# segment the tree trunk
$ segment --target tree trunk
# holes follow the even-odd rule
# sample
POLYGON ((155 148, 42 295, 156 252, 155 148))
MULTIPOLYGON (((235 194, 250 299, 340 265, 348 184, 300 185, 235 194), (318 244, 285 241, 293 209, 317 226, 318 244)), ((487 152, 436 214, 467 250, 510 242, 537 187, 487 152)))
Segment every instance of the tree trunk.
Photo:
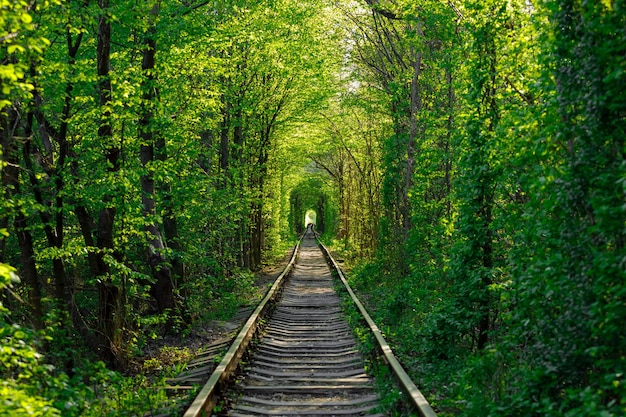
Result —
MULTIPOLYGON (((101 357, 117 366, 123 366, 125 362, 123 347, 123 335, 121 331, 125 318, 125 312, 122 302, 124 295, 118 286, 111 282, 107 275, 110 270, 105 258, 107 254, 111 255, 114 250, 114 227, 116 212, 116 207, 112 205, 113 195, 107 192, 103 197, 104 206, 98 215, 97 236, 97 245, 99 249, 96 263, 98 274, 101 278, 98 283, 100 330, 102 337, 101 343, 101 357)), ((107 162, 107 172, 112 173, 119 171, 121 150, 119 145, 114 142, 110 107, 112 99, 112 85, 110 77, 111 19, 109 12, 109 0, 98 0, 100 11, 98 24, 97 64, 99 103, 102 112, 97 134, 100 140, 104 145, 107 162)), ((79 210, 77 213, 86 242, 91 240, 91 231, 85 230, 91 227, 91 222, 86 219, 86 210, 79 210)))
POLYGON ((445 209, 446 207, 445 216, 447 219, 451 219, 452 211, 450 195, 452 191, 452 182, 451 178, 452 164, 452 155, 450 146, 452 141, 453 130, 455 126, 454 120, 456 97, 453 82, 452 70, 446 66, 445 74, 446 72, 447 96, 447 104, 448 116, 446 126, 446 131, 445 142, 443 149, 445 153, 444 169, 445 209))
MULTIPOLYGON (((236 169, 240 169, 242 164, 243 155, 244 139, 242 104, 243 99, 242 95, 236 95, 235 108, 231 120, 233 127, 233 144, 232 151, 231 166, 236 169)), ((235 247, 238 247, 237 266, 245 268, 250 268, 250 239, 248 235, 248 225, 245 218, 242 216, 236 220, 240 224, 236 233, 236 242, 235 247)), ((239 179, 238 182, 233 182, 233 186, 238 194, 242 197, 245 193, 243 189, 244 186, 239 179)))
MULTIPOLYGON (((99 0, 99 4, 101 13, 98 26, 99 30, 97 49, 97 64, 99 103, 102 113, 98 130, 98 139, 105 144, 107 164, 108 173, 118 172, 120 168, 120 148, 113 140, 113 134, 111 122, 111 112, 109 108, 112 98, 112 86, 110 76, 111 18, 108 14, 109 0, 99 0)), ((116 212, 116 208, 111 203, 113 196, 108 193, 103 196, 104 207, 100 212, 98 220, 98 244, 99 248, 113 249, 113 228, 116 212)), ((99 268, 103 273, 109 270, 103 263, 102 256, 99 256, 99 268)))
MULTIPOLYGON (((26 218, 22 211, 22 207, 17 206, 15 212, 16 212, 13 222, 20 250, 22 267, 20 274, 28 287, 29 302, 31 310, 31 318, 34 329, 40 330, 44 328, 43 321, 44 314, 41 300, 42 296, 41 286, 35 260, 35 254, 32 236, 29 230, 26 218)), ((2 170, 2 179, 3 185, 8 187, 11 191, 12 196, 15 201, 19 201, 20 186, 19 173, 19 161, 16 145, 13 136, 13 132, 18 123, 18 116, 14 110, 1 109, 9 114, 0 114, 0 127, 2 135, 2 147, 3 157, 7 164, 2 170)))
MULTIPOLYGON (((171 266, 171 274, 181 280, 184 280, 184 265, 180 260, 179 255, 182 253, 183 249, 178 231, 178 224, 176 220, 175 210, 173 204, 171 184, 165 182, 159 185, 163 193, 162 203, 163 205, 163 228, 166 241, 166 246, 173 250, 174 254, 170 260, 171 266)), ((155 146, 156 159, 163 162, 167 160, 167 152, 165 140, 160 134, 156 139, 155 146)))
POLYGON ((486 195, 483 203, 484 203, 481 215, 483 223, 484 235, 484 241, 481 248, 482 252, 482 265, 486 272, 483 273, 482 282, 482 291, 484 291, 483 298, 481 302, 481 315, 479 323, 477 347, 480 351, 487 347, 489 340, 489 333, 491 326, 491 304, 489 292, 489 287, 492 283, 490 276, 490 272, 494 266, 493 259, 493 238, 491 229, 492 217, 492 196, 486 195))
MULTIPOLYGON (((409 196, 413 183, 413 179, 415 160, 415 150, 419 128, 418 123, 418 115, 422 105, 422 101, 419 83, 420 79, 422 60, 422 52, 415 53, 415 60, 413 64, 413 75, 411 83, 410 96, 409 121, 410 128, 409 131, 409 137, 407 147, 407 158, 404 175, 404 185, 402 195, 401 206, 403 230, 405 241, 412 227, 412 215, 411 202, 409 196)), ((417 33, 421 35, 421 29, 418 23, 417 33)))
POLYGON ((492 283, 492 270, 494 266, 493 251, 494 239, 492 230, 494 199, 494 173, 489 161, 489 152, 499 117, 499 109, 496 99, 497 81, 497 51, 493 27, 487 27, 484 34, 476 40, 477 54, 477 71, 482 81, 475 86, 474 96, 477 103, 476 119, 469 130, 470 165, 466 169, 466 186, 475 191, 467 197, 466 222, 473 223, 474 230, 470 230, 470 244, 480 252, 475 255, 474 265, 468 264, 468 267, 476 268, 480 272, 481 278, 477 292, 476 307, 480 315, 478 326, 477 347, 480 351, 488 346, 491 327, 492 302, 489 287, 492 283))
MULTIPOLYGON (((156 53, 155 28, 151 25, 144 39, 142 70, 144 74, 143 87, 142 115, 140 121, 140 135, 142 142, 140 153, 140 157, 144 173, 141 178, 143 211, 147 221, 146 229, 147 235, 147 249, 148 263, 157 282, 151 286, 151 293, 156 300, 158 312, 162 312, 167 309, 173 309, 175 305, 171 272, 165 256, 165 245, 156 218, 155 183, 151 165, 155 160, 155 133, 153 129, 152 122, 154 115, 152 108, 157 95, 155 85, 156 79, 154 75, 156 53)), ((151 16, 156 16, 160 12, 157 5, 151 11, 151 16)))
POLYGON ((223 176, 223 181, 224 187, 226 187, 228 183, 229 157, 229 146, 230 118, 229 116, 231 104, 227 101, 223 103, 222 120, 220 128, 220 143, 219 162, 220 170, 223 176))
MULTIPOLYGON (((35 174, 35 168, 32 162, 31 155, 31 147, 33 114, 29 113, 26 124, 24 127, 24 141, 22 149, 22 155, 31 186, 36 200, 41 207, 45 207, 47 205, 44 199, 40 181, 35 174)), ((69 304, 71 299, 67 285, 67 278, 63 261, 60 257, 52 259, 56 302, 61 310, 70 311, 69 304)), ((40 210, 39 214, 49 246, 59 249, 63 247, 63 216, 57 216, 54 220, 47 210, 40 210)), ((61 163, 61 158, 59 158, 57 168, 51 172, 58 178, 55 181, 56 190, 55 194, 60 195, 64 185, 61 163)), ((62 214, 63 208, 63 202, 62 198, 56 197, 56 207, 62 214)), ((67 152, 67 146, 60 146, 60 152, 67 152)), ((58 140, 60 144, 65 143, 65 139, 59 136, 58 140)), ((52 163, 52 158, 50 155, 50 160, 52 163)))
MULTIPOLYGON (((74 84, 68 80, 64 90, 64 101, 60 116, 60 125, 57 131, 48 124, 43 113, 39 108, 43 103, 37 90, 32 94, 36 105, 33 113, 29 114, 25 135, 29 139, 25 142, 24 159, 28 169, 31 183, 35 197, 38 203, 50 207, 55 215, 40 210, 40 214, 49 246, 59 249, 63 247, 65 210, 63 197, 65 185, 65 165, 70 152, 70 147, 67 139, 69 126, 69 120, 71 116, 74 84), (52 178, 55 187, 54 193, 54 206, 50 203, 45 203, 40 182, 34 174, 31 158, 30 145, 33 117, 38 120, 44 146, 44 157, 48 163, 49 167, 43 166, 44 171, 52 178), (58 156, 55 162, 50 137, 51 135, 58 145, 58 156)), ((67 288, 67 276, 62 259, 53 259, 53 271, 56 291, 55 292, 56 298, 61 307, 69 312, 72 296, 67 288)), ((74 40, 69 28, 66 33, 69 72, 74 72, 77 54, 82 42, 83 34, 79 33, 74 40)), ((33 67, 31 72, 35 72, 33 67)))
POLYGON ((43 308, 41 300, 42 296, 41 286, 35 260, 35 255, 32 237, 28 228, 26 217, 19 211, 14 221, 14 225, 18 239, 21 254, 22 270, 21 275, 28 286, 29 302, 32 312, 31 317, 33 325, 36 330, 40 330, 44 328, 43 321, 43 308))

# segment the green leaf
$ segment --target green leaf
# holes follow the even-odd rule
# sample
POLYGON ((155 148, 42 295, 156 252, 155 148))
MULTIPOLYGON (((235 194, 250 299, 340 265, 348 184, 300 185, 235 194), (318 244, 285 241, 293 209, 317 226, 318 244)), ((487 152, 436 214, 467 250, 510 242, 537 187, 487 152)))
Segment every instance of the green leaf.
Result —
POLYGON ((25 50, 24 47, 18 44, 11 44, 7 47, 7 51, 9 54, 13 54, 17 51, 18 52, 22 52, 25 50))

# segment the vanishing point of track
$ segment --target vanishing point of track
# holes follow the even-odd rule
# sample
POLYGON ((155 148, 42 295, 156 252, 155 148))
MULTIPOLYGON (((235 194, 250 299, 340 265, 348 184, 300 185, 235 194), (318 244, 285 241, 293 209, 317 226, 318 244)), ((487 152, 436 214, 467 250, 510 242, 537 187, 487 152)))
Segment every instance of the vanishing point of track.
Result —
POLYGON ((375 391, 373 378, 366 374, 363 360, 340 306, 341 301, 334 289, 335 282, 326 259, 337 272, 377 339, 382 356, 398 378, 399 384, 411 399, 418 414, 427 417, 436 416, 424 398, 404 372, 373 322, 348 285, 336 264, 323 245, 318 246, 313 232, 309 229, 296 249, 287 268, 278 278, 262 302, 252 314, 222 360, 187 411, 185 417, 210 416, 218 403, 224 407, 219 413, 234 416, 343 416, 378 415, 379 398, 375 391), (259 339, 250 350, 250 340, 259 339), (245 364, 239 366, 243 356, 246 360, 245 364))

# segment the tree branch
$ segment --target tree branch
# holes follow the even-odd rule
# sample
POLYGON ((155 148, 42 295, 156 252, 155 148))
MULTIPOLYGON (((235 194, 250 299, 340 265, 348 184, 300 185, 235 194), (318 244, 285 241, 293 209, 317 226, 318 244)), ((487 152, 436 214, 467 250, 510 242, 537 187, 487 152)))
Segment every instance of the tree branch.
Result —
POLYGON ((319 160, 314 157, 310 156, 310 159, 319 167, 320 167, 326 171, 332 178, 337 179, 338 177, 338 175, 332 171, 332 170, 319 160))
POLYGON ((381 8, 379 5, 379 0, 366 0, 366 3, 371 7, 373 11, 389 19, 396 20, 403 20, 397 14, 389 10, 381 8))
POLYGON ((200 8, 209 4, 214 3, 214 0, 207 0, 203 1, 198 2, 200 3, 194 4, 190 4, 190 2, 184 2, 185 6, 181 12, 171 14, 170 17, 178 17, 187 15, 192 12, 200 8))
POLYGON ((4 43, 8 41, 17 37, 19 33, 19 32, 13 32, 1 37, 0 38, 0 43, 4 43))

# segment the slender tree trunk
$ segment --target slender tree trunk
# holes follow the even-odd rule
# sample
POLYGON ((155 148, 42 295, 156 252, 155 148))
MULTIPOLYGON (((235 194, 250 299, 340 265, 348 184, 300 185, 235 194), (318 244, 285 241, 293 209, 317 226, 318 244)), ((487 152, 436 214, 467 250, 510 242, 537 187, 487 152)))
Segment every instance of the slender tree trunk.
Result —
MULTIPOLYGON (((22 148, 22 155, 33 193, 37 202, 41 207, 45 207, 46 203, 44 198, 40 181, 35 174, 36 171, 31 158, 31 147, 33 114, 29 112, 24 130, 24 142, 22 148)), ((67 286, 67 278, 63 261, 60 257, 52 259, 55 288, 55 297, 58 305, 61 310, 69 311, 70 295, 67 286)), ((59 249, 63 247, 63 216, 53 218, 47 210, 40 210, 39 214, 49 246, 59 249)), ((58 166, 51 174, 57 177, 55 181, 57 195, 61 194, 60 192, 63 188, 63 176, 62 167, 58 166)), ((56 201, 56 208, 63 213, 63 199, 57 196, 56 201)), ((60 144, 65 142, 63 138, 59 138, 60 144)), ((61 158, 57 161, 60 165, 61 158)), ((64 151, 67 151, 66 146, 64 151)))
POLYGON ((250 269, 255 270, 259 268, 261 261, 261 247, 262 225, 262 211, 263 207, 261 201, 256 201, 252 203, 251 210, 251 217, 250 248, 250 256, 249 265, 250 269))
MULTIPOLYGON (((485 292, 483 300, 481 302, 481 317, 479 322, 479 326, 477 346, 478 350, 483 350, 488 345, 489 339, 489 333, 491 326, 491 303, 489 293, 489 287, 492 283, 489 273, 484 273, 482 279, 483 292, 485 292)), ((481 248, 482 252, 482 265, 486 271, 490 271, 493 267, 493 238, 491 229, 492 215, 492 202, 490 196, 486 196, 483 207, 482 218, 484 230, 484 241, 481 248)))
MULTIPOLYGON (((65 86, 63 107, 60 116, 61 123, 58 130, 53 129, 46 121, 42 111, 38 108, 43 103, 40 96, 36 90, 33 95, 36 106, 34 113, 29 114, 25 132, 26 141, 24 151, 24 159, 29 169, 30 181, 36 198, 39 204, 46 205, 52 209, 55 214, 40 212, 49 246, 59 249, 63 247, 65 226, 65 208, 63 199, 65 184, 65 165, 70 152, 70 147, 67 139, 73 99, 74 84, 70 79, 65 86), (40 182, 34 174, 30 151, 31 128, 34 116, 39 122, 47 165, 55 168, 42 167, 53 180, 54 188, 54 203, 45 203, 40 182), (53 147, 50 141, 51 135, 58 145, 58 156, 54 162, 53 147)), ((53 270, 56 299, 62 309, 70 310, 70 304, 72 297, 67 286, 68 279, 62 259, 53 259, 53 270)), ((68 27, 66 37, 68 57, 68 65, 72 74, 75 69, 76 59, 83 37, 82 33, 78 34, 75 39, 68 27)))
MULTIPOLYGON (((66 85, 64 99, 64 104, 61 116, 61 122, 58 134, 55 138, 58 144, 58 158, 55 173, 55 206, 54 229, 52 233, 47 233, 50 245, 60 249, 63 247, 64 235, 64 222, 65 212, 63 196, 63 191, 65 187, 65 165, 70 151, 70 147, 67 139, 69 126, 69 121, 71 114, 74 86, 73 82, 69 81, 66 85)), ((62 259, 55 259, 53 262, 53 269, 55 278, 56 292, 57 299, 61 302, 65 302, 68 313, 70 310, 69 304, 72 298, 66 286, 67 279, 65 270, 62 259)), ((73 38, 69 28, 68 27, 66 34, 68 53, 68 64, 72 73, 75 67, 77 54, 82 42, 83 33, 77 35, 76 39, 73 38)))
MULTIPOLYGON (((17 206, 13 223, 20 250, 22 267, 20 274, 28 287, 29 301, 32 314, 30 316, 34 328, 38 330, 43 329, 43 308, 41 300, 42 296, 41 285, 35 261, 35 254, 32 236, 29 230, 27 219, 23 213, 22 207, 17 206)), ((17 113, 13 110, 2 109, 9 115, 0 114, 0 128, 2 132, 2 147, 3 157, 7 164, 2 170, 3 185, 7 186, 11 191, 12 196, 15 201, 20 201, 19 160, 16 143, 13 137, 13 133, 19 123, 17 113)))
MULTIPOLYGON (((7 153, 10 148, 12 137, 9 126, 8 109, 0 107, 0 187, 0 197, 6 199, 5 201, 10 201, 10 193, 9 186, 11 182, 9 172, 5 166, 5 162, 8 162, 7 153)), ((11 219, 9 213, 3 211, 0 215, 0 229, 8 229, 11 219)), ((5 262, 6 238, 3 233, 0 237, 0 262, 5 262)))
POLYGON ((263 135, 258 161, 259 171, 255 186, 257 195, 252 205, 252 224, 250 248, 251 257, 250 264, 250 268, 254 270, 258 269, 261 265, 264 234, 263 209, 264 193, 265 179, 267 175, 267 165, 269 156, 267 147, 269 143, 269 128, 263 135))
POLYGON ((445 73, 446 73, 447 93, 447 105, 448 115, 446 129, 445 143, 443 149, 445 154, 444 169, 444 185, 446 198, 445 199, 445 217, 450 219, 452 213, 451 200, 450 196, 452 189, 451 173, 452 169, 452 158, 450 146, 452 141, 452 137, 454 126, 454 116, 456 99, 451 68, 446 68, 445 73))
MULTIPOLYGON (((80 205, 73 208, 79 223, 85 246, 89 248, 96 248, 96 242, 94 239, 94 234, 97 230, 97 227, 93 219, 84 206, 80 205)), ((88 250, 87 257, 90 273, 94 276, 98 276, 102 274, 99 267, 99 255, 92 250, 88 250)))
MULTIPOLYGON (((150 289, 157 302, 157 309, 161 312, 167 309, 173 309, 175 304, 171 274, 165 255, 165 245, 156 218, 155 184, 151 164, 155 159, 155 134, 152 122, 154 115, 152 108, 157 97, 154 72, 156 60, 156 54, 155 27, 151 26, 144 38, 142 68, 144 73, 143 90, 142 116, 140 120, 140 135, 142 142, 140 153, 141 162, 145 172, 141 179, 143 211, 147 221, 147 241, 148 263, 157 282, 150 289)), ((158 4, 151 12, 151 17, 159 14, 158 4)))
MULTIPOLYGON (((412 227, 412 223, 411 214, 412 216, 411 202, 409 196, 413 184, 413 180, 415 160, 415 150, 419 130, 418 121, 418 114, 422 107, 422 101, 419 83, 420 79, 422 60, 422 52, 415 53, 415 60, 413 64, 413 75, 411 83, 410 94, 409 123, 410 127, 407 148, 407 157, 404 175, 404 183, 401 201, 401 205, 403 232, 406 239, 412 227)), ((418 26, 418 33, 421 32, 420 26, 418 26)))
MULTIPOLYGON (((99 249, 96 259, 96 263, 98 274, 101 278, 98 285, 99 305, 99 321, 102 338, 100 342, 102 357, 117 366, 123 366, 125 362, 123 349, 123 335, 121 331, 125 317, 125 310, 123 306, 124 295, 121 289, 106 276, 111 270, 105 256, 114 254, 114 226, 116 214, 116 207, 112 202, 114 196, 107 192, 103 197, 104 207, 99 211, 97 229, 97 245, 99 249)), ((119 171, 121 151, 119 145, 114 142, 110 107, 112 99, 112 85, 110 77, 110 57, 112 26, 109 11, 109 0, 98 0, 100 11, 98 24, 97 64, 99 104, 102 112, 97 134, 100 140, 105 146, 105 155, 107 162, 107 172, 114 173, 119 171)), ((93 244, 91 229, 94 223, 87 219, 86 210, 80 208, 77 213, 86 242, 93 244)))
MULTIPOLYGON (((179 234, 175 211, 173 204, 171 184, 164 182, 165 183, 159 184, 163 194, 162 202, 163 206, 163 228, 167 246, 175 252, 170 261, 171 265, 171 272, 173 276, 184 281, 184 265, 180 260, 179 256, 182 252, 183 248, 179 234)), ((157 160, 164 162, 167 160, 167 153, 166 144, 163 136, 158 135, 155 142, 155 156, 157 160)))
MULTIPOLYGON (((98 25, 97 64, 99 103, 102 113, 98 130, 98 139, 105 144, 107 164, 107 171, 111 173, 118 172, 120 168, 120 147, 114 142, 111 121, 111 112, 109 108, 112 98, 112 87, 110 74, 111 22, 111 18, 108 14, 109 0, 98 0, 101 12, 98 25)), ((98 221, 98 246, 103 249, 113 249, 114 245, 113 238, 113 228, 116 212, 115 206, 111 204, 113 196, 108 193, 103 196, 104 208, 100 211, 98 221)), ((108 271, 108 267, 103 262, 102 256, 99 256, 99 268, 103 273, 108 271)))
MULTIPOLYGON (((244 141, 244 131, 243 126, 242 103, 243 99, 242 95, 236 95, 235 106, 231 120, 233 127, 233 141, 231 165, 234 169, 241 169, 242 165, 244 141)), ((239 225, 236 237, 236 242, 235 247, 239 247, 237 258, 237 266, 245 268, 250 268, 250 240, 247 232, 248 226, 246 219, 242 216, 236 220, 239 225)), ((240 179, 233 183, 233 187, 242 198, 244 194, 243 184, 240 179)), ((240 91, 238 94, 242 94, 240 91)))
POLYGON ((224 187, 226 187, 228 183, 229 157, 229 147, 230 143, 229 139, 230 127, 230 110, 231 106, 229 102, 227 101, 223 103, 222 120, 220 128, 220 143, 219 162, 220 170, 224 178, 224 187))
POLYGON ((317 204, 317 214, 315 230, 323 234, 326 228, 326 220, 325 211, 326 201, 325 196, 321 195, 317 204))
MULTIPOLYGON (((344 248, 347 250, 350 244, 350 240, 352 236, 351 226, 351 222, 353 205, 351 199, 352 190, 351 177, 351 171, 349 162, 346 162, 344 168, 344 172, 342 175, 342 180, 344 183, 344 191, 345 197, 344 206, 345 214, 343 217, 343 226, 344 234, 343 238, 344 242, 344 248)), ((343 157, 343 151, 342 153, 342 159, 343 157)))
POLYGON ((43 321, 42 291, 35 260, 35 254, 32 237, 28 228, 26 217, 19 211, 14 219, 14 226, 20 247, 22 267, 21 275, 28 286, 29 302, 32 312, 30 316, 35 329, 40 330, 44 328, 43 321))
POLYGON ((494 205, 494 177, 488 156, 488 149, 492 146, 490 141, 494 134, 499 118, 499 108, 496 100, 497 80, 497 54, 494 29, 488 26, 482 38, 476 41, 478 49, 478 65, 482 65, 481 71, 482 83, 477 86, 477 118, 476 125, 470 134, 470 147, 473 154, 472 163, 479 166, 471 166, 470 170, 477 173, 476 178, 469 178, 470 186, 475 190, 477 195, 470 197, 470 207, 475 209, 477 213, 466 213, 468 217, 478 215, 476 227, 480 229, 472 233, 475 245, 480 251, 477 260, 479 264, 475 266, 481 269, 481 279, 480 288, 478 292, 478 310, 480 314, 478 329, 477 348, 482 351, 489 344, 489 334, 491 327, 491 311, 492 303, 489 287, 492 283, 491 274, 494 265, 493 254, 492 210, 494 205))
POLYGON ((242 97, 238 101, 237 107, 234 112, 233 125, 233 159, 235 164, 241 164, 242 157, 243 153, 244 141, 243 122, 243 118, 241 106, 242 97))

